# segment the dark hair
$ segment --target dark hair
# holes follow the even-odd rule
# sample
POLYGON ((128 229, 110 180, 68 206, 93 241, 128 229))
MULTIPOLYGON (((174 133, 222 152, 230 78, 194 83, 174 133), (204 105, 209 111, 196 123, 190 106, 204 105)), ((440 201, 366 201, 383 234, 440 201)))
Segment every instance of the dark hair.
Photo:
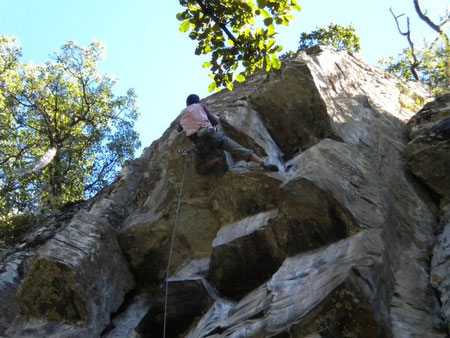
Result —
POLYGON ((188 96, 186 100, 186 105, 188 106, 192 104, 199 103, 200 101, 199 96, 195 94, 192 94, 188 96))

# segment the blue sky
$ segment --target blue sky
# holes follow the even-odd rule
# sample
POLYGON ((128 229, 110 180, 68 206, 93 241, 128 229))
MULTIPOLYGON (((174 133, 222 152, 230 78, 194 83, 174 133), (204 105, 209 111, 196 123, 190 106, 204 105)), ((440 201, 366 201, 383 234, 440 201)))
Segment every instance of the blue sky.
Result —
MULTIPOLYGON (((22 61, 44 62, 69 39, 86 46, 93 37, 107 45, 107 56, 100 64, 101 71, 116 75, 119 80, 116 89, 116 94, 124 94, 128 88, 135 88, 141 115, 136 126, 141 138, 142 148, 149 146, 151 142, 160 137, 184 106, 186 95, 196 93, 203 97, 209 95, 207 88, 210 82, 207 70, 201 67, 206 58, 193 55, 195 43, 185 34, 179 32, 179 23, 174 16, 182 9, 177 0, 0 0, 0 34, 18 36, 22 47, 22 61)), ((332 22, 344 26, 353 25, 361 39, 362 49, 359 55, 373 66, 380 58, 398 54, 404 48, 408 46, 406 39, 398 34, 396 25, 389 11, 391 7, 395 13, 410 15, 412 35, 417 46, 426 37, 436 34, 414 14, 413 0, 298 0, 303 11, 295 13, 296 19, 288 28, 281 27, 278 42, 288 50, 296 50, 301 32, 309 32, 319 27, 326 27, 332 22)), ((437 21, 439 14, 448 4, 447 0, 420 0, 421 6, 431 18, 437 21)))

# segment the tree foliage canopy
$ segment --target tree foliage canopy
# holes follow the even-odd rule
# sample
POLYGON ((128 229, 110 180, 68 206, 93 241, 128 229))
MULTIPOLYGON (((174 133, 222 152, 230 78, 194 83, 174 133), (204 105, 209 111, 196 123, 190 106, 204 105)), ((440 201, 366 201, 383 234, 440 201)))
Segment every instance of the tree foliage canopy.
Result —
POLYGON ((450 50, 445 48, 437 39, 433 43, 427 44, 419 48, 415 48, 414 53, 411 48, 406 48, 396 57, 392 56, 387 59, 383 59, 379 61, 380 65, 393 74, 403 77, 409 80, 419 80, 430 85, 437 94, 441 94, 450 91, 450 70, 448 66, 449 60, 450 50))
POLYGON ((310 33, 301 33, 298 51, 305 50, 317 44, 326 45, 330 45, 339 50, 347 50, 355 52, 359 52, 361 48, 359 43, 360 39, 356 34, 355 29, 352 25, 345 27, 332 23, 326 28, 320 28, 310 33))
POLYGON ((197 41, 196 54, 211 54, 211 61, 204 64, 204 68, 210 68, 212 77, 214 81, 209 88, 210 92, 223 87, 232 89, 234 80, 242 82, 249 75, 257 70, 263 69, 267 71, 273 68, 280 68, 280 61, 276 54, 282 50, 281 46, 277 45, 274 38, 276 34, 275 25, 288 25, 294 18, 291 14, 292 10, 301 10, 296 0, 179 0, 180 4, 184 7, 184 11, 177 14, 178 20, 182 21, 180 31, 189 33, 190 38, 197 41), (237 70, 240 66, 244 67, 242 71, 237 70))
POLYGON ((67 42, 46 64, 19 63, 20 50, 16 38, 0 37, 0 216, 6 217, 12 213, 19 213, 37 208, 42 209, 58 207, 67 202, 82 199, 92 195, 111 181, 125 160, 133 158, 134 150, 140 146, 137 133, 133 130, 135 121, 138 115, 134 92, 130 89, 126 95, 117 97, 111 92, 116 81, 113 77, 100 72, 97 66, 103 55, 104 47, 101 43, 93 41, 86 47, 79 46, 72 42, 67 42))

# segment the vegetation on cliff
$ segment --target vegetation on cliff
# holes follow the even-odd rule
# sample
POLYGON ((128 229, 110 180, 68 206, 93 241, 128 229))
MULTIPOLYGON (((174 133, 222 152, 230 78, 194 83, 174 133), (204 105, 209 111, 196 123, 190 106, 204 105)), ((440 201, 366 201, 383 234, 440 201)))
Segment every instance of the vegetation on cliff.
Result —
POLYGON ((2 226, 11 225, 17 214, 30 213, 44 213, 58 208, 66 203, 90 197, 112 181, 125 161, 133 158, 134 150, 140 146, 138 135, 133 129, 138 114, 135 93, 131 89, 123 96, 114 96, 113 89, 116 79, 99 71, 98 66, 105 48, 101 43, 93 41, 85 48, 68 41, 46 64, 23 63, 19 61, 21 50, 16 38, 0 36, 0 219, 2 226))

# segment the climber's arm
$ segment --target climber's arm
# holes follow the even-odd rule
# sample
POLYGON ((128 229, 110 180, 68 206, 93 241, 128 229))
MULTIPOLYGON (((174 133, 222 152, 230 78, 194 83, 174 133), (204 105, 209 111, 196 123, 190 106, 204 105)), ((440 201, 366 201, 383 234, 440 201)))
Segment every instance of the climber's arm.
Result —
POLYGON ((202 108, 203 107, 212 126, 216 126, 219 125, 220 121, 219 117, 216 115, 210 112, 206 105, 202 104, 202 108))

